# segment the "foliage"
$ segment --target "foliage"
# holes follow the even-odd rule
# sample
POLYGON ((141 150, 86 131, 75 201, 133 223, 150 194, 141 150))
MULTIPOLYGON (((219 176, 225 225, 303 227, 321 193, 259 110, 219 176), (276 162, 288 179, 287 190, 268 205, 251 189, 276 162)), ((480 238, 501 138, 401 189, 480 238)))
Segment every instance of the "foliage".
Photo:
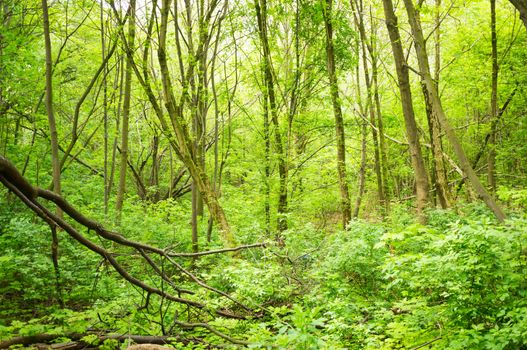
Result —
MULTIPOLYGON (((491 68, 490 11, 488 1, 476 0, 454 3, 421 1, 419 7, 431 62, 437 72, 442 105, 479 177, 484 181, 490 146, 496 151, 497 198, 510 218, 500 226, 488 210, 476 201, 470 187, 458 185, 463 181, 445 136, 442 147, 453 205, 448 209, 435 209, 432 192, 426 225, 416 223, 414 204, 415 178, 408 148, 381 1, 354 1, 355 14, 349 1, 333 1, 334 50, 345 128, 347 173, 352 203, 362 196, 358 217, 341 228, 341 204, 338 189, 333 112, 328 90, 324 19, 325 0, 267 1, 267 26, 277 122, 270 121, 270 101, 264 101, 261 44, 258 35, 254 1, 191 1, 192 8, 181 8, 178 0, 169 11, 166 53, 159 52, 160 17, 152 1, 140 2, 133 58, 140 74, 133 73, 125 204, 119 213, 114 209, 121 148, 124 74, 128 51, 119 34, 129 1, 49 0, 53 55, 53 100, 62 160, 62 195, 84 215, 129 239, 177 252, 193 251, 193 222, 200 251, 224 248, 220 231, 213 225, 210 231, 207 204, 199 214, 199 198, 193 203, 187 157, 172 146, 178 137, 167 136, 142 83, 150 87, 166 121, 187 125, 191 148, 203 142, 202 177, 210 181, 238 244, 265 242, 266 246, 194 258, 172 258, 193 277, 183 274, 157 255, 153 259, 189 298, 208 306, 200 312, 130 286, 105 260, 59 230, 59 278, 51 260, 51 229, 0 185, 0 340, 46 333, 58 335, 57 343, 70 333, 86 334, 82 342, 108 350, 124 347, 115 340, 100 342, 91 332, 173 336, 175 349, 235 348, 226 339, 202 327, 184 327, 178 322, 205 323, 233 338, 248 341, 253 349, 522 349, 527 347, 527 128, 527 67, 526 33, 509 1, 497 0, 498 98, 499 116, 490 116, 491 68), (159 59, 165 54, 180 114, 171 115, 166 108, 159 59), (390 201, 386 207, 379 199, 375 169, 375 152, 381 139, 386 144, 382 178, 390 201), (252 308, 255 317, 229 319, 215 315, 213 309, 245 314, 239 304, 195 283, 198 279, 252 308), (288 208, 279 214, 277 205, 280 192, 279 159, 284 156, 288 208), (366 32, 366 63, 354 16, 363 19, 366 32), (114 42, 117 50, 101 71, 98 67, 114 42), (278 217, 286 217, 288 229, 276 233, 278 217), (367 88, 364 64, 369 68, 374 90, 367 88), (374 142, 373 129, 379 131, 382 120, 384 136, 374 142), (496 128, 496 144, 489 144, 493 124, 496 128), (365 172, 364 193, 360 193, 360 173, 365 172), (277 152, 277 136, 281 136, 283 155, 277 152), (440 11, 441 27, 436 29, 436 11, 440 11), (210 12, 200 7, 216 4, 210 12), (211 15, 209 26, 202 14, 211 15), (363 144, 367 158, 361 162, 363 144), (201 38, 211 35, 200 48, 201 38)), ((44 189, 51 185, 51 162, 48 123, 44 103, 44 56, 40 2, 35 0, 2 0, 0 7, 0 154, 11 160, 30 182, 44 189)), ((421 83, 403 2, 398 2, 396 10, 408 65, 422 151, 432 179, 433 162, 421 83)), ((82 234, 106 248, 131 275, 160 289, 170 288, 148 264, 140 264, 131 249, 107 241, 79 225, 73 224, 82 234)), ((49 202, 38 200, 52 211, 49 202)))

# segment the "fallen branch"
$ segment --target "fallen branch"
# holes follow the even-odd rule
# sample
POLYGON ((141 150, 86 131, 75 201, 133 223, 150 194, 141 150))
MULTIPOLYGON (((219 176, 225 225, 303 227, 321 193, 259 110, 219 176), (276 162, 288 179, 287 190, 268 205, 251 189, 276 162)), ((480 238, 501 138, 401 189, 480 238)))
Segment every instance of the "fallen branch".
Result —
POLYGON ((194 253, 168 253, 169 256, 174 257, 197 257, 215 254, 228 252, 232 252, 239 251, 243 249, 253 248, 258 247, 266 247, 266 243, 256 243, 254 244, 246 245, 230 248, 220 249, 200 252, 194 253))
MULTIPOLYGON (((127 239, 121 234, 107 230, 99 223, 84 216, 62 197, 53 192, 31 185, 6 158, 0 156, 0 182, 13 193, 30 209, 52 227, 59 227, 82 245, 103 257, 125 280, 150 294, 154 294, 171 301, 187 305, 194 308, 213 312, 220 316, 239 319, 245 319, 246 315, 234 313, 220 309, 213 309, 202 302, 180 297, 182 293, 192 294, 192 291, 180 288, 176 284, 162 269, 149 254, 155 254, 170 263, 184 275, 201 287, 211 291, 228 299, 248 312, 249 316, 256 317, 261 315, 254 312, 252 308, 238 301, 226 293, 208 285, 187 270, 172 258, 179 256, 186 256, 168 252, 163 249, 127 239), (46 199, 55 204, 77 223, 96 233, 100 237, 114 242, 118 245, 134 249, 161 279, 165 281, 177 292, 177 296, 153 286, 133 276, 116 259, 116 255, 82 234, 63 218, 58 216, 39 202, 38 198, 46 199)), ((257 244, 206 252, 202 255, 214 254, 225 251, 235 251, 252 247, 264 246, 263 242, 257 244)), ((219 335, 215 329, 207 324, 207 330, 219 335)), ((224 339, 231 341, 230 336, 224 339)))
POLYGON ((113 339, 121 342, 128 340, 138 344, 160 344, 158 345, 168 344, 172 341, 176 341, 186 343, 190 343, 191 340, 187 339, 180 339, 176 336, 156 336, 134 335, 105 334, 101 335, 94 332, 90 332, 88 333, 76 333, 54 334, 39 334, 28 336, 22 336, 16 337, 0 342, 0 349, 6 349, 14 345, 20 345, 27 346, 39 343, 49 343, 59 338, 67 338, 76 342, 80 342, 83 347, 90 345, 82 341, 83 337, 96 335, 100 344, 106 340, 113 339))

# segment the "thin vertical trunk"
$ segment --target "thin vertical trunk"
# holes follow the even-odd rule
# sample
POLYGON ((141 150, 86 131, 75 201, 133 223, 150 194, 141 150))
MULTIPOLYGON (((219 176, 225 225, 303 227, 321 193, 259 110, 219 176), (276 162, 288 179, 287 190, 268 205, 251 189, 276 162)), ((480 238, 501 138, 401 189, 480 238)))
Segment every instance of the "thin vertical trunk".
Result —
MULTIPOLYGON (((8 109, 8 107, 4 97, 4 93, 5 77, 4 71, 5 69, 4 54, 5 38, 3 33, 0 33, 0 118, 5 121, 6 120, 5 115, 8 109)), ((0 0, 0 22, 3 28, 6 28, 9 23, 10 14, 10 10, 7 2, 0 0)), ((5 140, 4 150, 7 146, 7 137, 5 140)))
POLYGON ((432 107, 430 93, 425 84, 421 85, 425 101, 425 105, 430 137, 431 142, 432 160, 432 181, 434 185, 434 192, 439 203, 444 210, 450 206, 450 196, 448 186, 448 180, 446 176, 446 170, 443 155, 441 137, 441 129, 436 115, 432 107))
POLYGON ((384 200, 383 206, 385 215, 389 212, 390 203, 390 199, 388 185, 388 160, 386 146, 385 142, 383 121, 379 90, 378 81, 378 73, 377 58, 372 56, 372 75, 374 95, 375 110, 376 114, 377 125, 379 133, 379 149, 381 160, 381 169, 384 200))
POLYGON ((265 84, 264 91, 264 98, 268 99, 268 104, 275 141, 275 146, 278 160, 279 180, 279 191, 277 213, 277 229, 278 233, 276 238, 279 243, 283 242, 280 233, 286 230, 288 226, 286 214, 288 209, 288 200, 287 181, 288 171, 278 116, 278 110, 275 91, 275 84, 271 64, 270 50, 267 29, 267 4, 266 0, 255 0, 255 5, 258 23, 259 33, 263 54, 263 67, 265 84))
MULTIPOLYGON (((131 98, 132 72, 131 59, 127 57, 125 71, 124 86, 123 109, 122 117, 121 140, 120 175, 116 203, 117 216, 119 222, 120 221, 122 208, 126 189, 126 173, 128 156, 129 122, 131 98)), ((131 0, 129 6, 128 40, 129 50, 130 48, 133 52, 135 35, 135 0, 131 0)))
POLYGON ((356 4, 351 0, 352 7, 354 7, 354 18, 356 26, 359 30, 361 46, 363 69, 367 92, 367 109, 369 113, 373 145, 374 157, 374 166, 377 182, 377 190, 380 204, 385 204, 385 199, 383 181, 381 171, 381 163, 379 145, 379 139, 375 109, 373 101, 374 94, 372 84, 372 79, 370 79, 370 73, 368 63, 368 52, 372 53, 372 48, 367 49, 368 43, 363 17, 363 10, 362 1, 356 1, 356 4))
MULTIPOLYGON (((108 69, 107 64, 104 69, 103 78, 103 110, 104 144, 104 213, 107 214, 108 212, 109 196, 109 183, 108 160, 108 100, 107 81, 108 69)), ((101 5, 100 12, 101 34, 101 38, 102 58, 104 61, 106 54, 106 25, 104 15, 104 9, 101 5)))
MULTIPOLYGON (((441 128, 437 116, 434 112, 430 100, 429 93, 424 84, 422 84, 423 94, 425 99, 425 103, 431 143, 432 156, 432 177, 434 185, 435 194, 442 208, 448 208, 450 205, 450 191, 448 185, 448 181, 443 153, 441 135, 441 128)), ((435 5, 435 22, 434 45, 435 56, 434 73, 434 82, 438 90, 439 87, 439 81, 441 61, 440 38, 441 38, 440 23, 440 12, 441 0, 436 0, 435 5)))
POLYGON ((367 125, 366 121, 361 121, 361 133, 362 137, 361 146, 361 158, 359 174, 359 187, 353 212, 353 218, 357 218, 359 214, 361 204, 365 191, 366 170, 367 156, 367 125))
POLYGON ((53 105, 52 78, 52 58, 48 9, 47 0, 42 0, 43 17, 46 61, 46 70, 45 75, 46 81, 45 102, 48 118, 50 133, 52 160, 52 166, 53 188, 54 192, 60 195, 61 191, 60 170, 60 164, 58 142, 58 136, 56 122, 54 114, 53 105))
POLYGON ((270 139, 269 116, 269 108, 268 99, 264 97, 263 129, 264 136, 265 154, 264 153, 265 161, 264 172, 265 180, 264 178, 265 184, 265 194, 264 192, 265 200, 264 206, 265 216, 265 225, 266 233, 270 235, 271 227, 270 198, 271 193, 270 182, 271 167, 270 154, 270 139))
POLYGON ((379 135, 379 150, 381 158, 381 168, 384 200, 383 204, 385 213, 386 215, 389 211, 390 197, 388 187, 388 163, 387 152, 385 142, 383 121, 379 90, 378 77, 378 58, 375 43, 376 29, 373 20, 373 15, 370 7, 370 20, 372 24, 371 43, 371 50, 370 54, 372 62, 372 70, 373 90, 376 116, 379 135))
POLYGON ((440 124, 447 136, 459 161, 460 167, 467 177, 477 194, 493 212, 499 221, 504 221, 505 217, 504 213, 492 197, 481 183, 470 163, 453 129, 450 125, 443 110, 437 87, 432 78, 430 70, 423 32, 421 27, 419 14, 415 8, 412 0, 404 0, 414 40, 414 46, 419 65, 420 72, 429 93, 434 114, 436 114, 440 124))
POLYGON ((326 37, 326 50, 327 68, 330 87, 331 98, 333 106, 335 121, 337 152, 337 168, 341 201, 342 221, 343 229, 348 224, 351 218, 351 205, 347 180, 345 158, 346 158, 345 149, 345 143, 344 126, 341 105, 338 88, 338 84, 335 66, 332 15, 332 0, 325 0, 324 18, 326 37))
POLYGON ((496 157, 496 141, 497 123, 492 122, 497 118, 498 112, 497 102, 498 94, 498 70, 499 70, 497 54, 497 44, 496 21, 496 0, 490 0, 491 16, 491 47, 492 65, 491 98, 491 127, 489 140, 488 161, 488 183, 491 194, 495 195, 496 191, 495 159, 496 157))
POLYGON ((116 70, 115 68, 116 74, 113 89, 118 92, 117 106, 114 109, 113 113, 115 117, 115 134, 113 138, 112 147, 112 152, 110 164, 110 172, 108 182, 108 193, 111 194, 114 186, 114 180, 115 176, 117 159, 117 155, 118 137, 120 129, 120 118, 122 107, 122 102, 124 79, 124 68, 123 59, 121 56, 118 60, 116 70))
MULTIPOLYGON (((218 193, 219 185, 218 183, 219 179, 219 144, 218 146, 219 138, 219 114, 220 114, 218 102, 218 97, 217 93, 215 80, 216 66, 216 60, 214 59, 212 63, 210 78, 211 82, 211 87, 213 96, 214 108, 214 159, 213 176, 212 183, 214 192, 218 193)), ((209 217, 207 232, 207 242, 211 242, 210 241, 212 234, 213 223, 212 216, 209 217)), ((214 53, 214 57, 216 57, 218 49, 219 40, 217 39, 215 44, 214 53)), ((220 29, 218 29, 218 34, 220 33, 220 29)))
MULTIPOLYGON (((52 160, 53 191, 59 195, 61 194, 60 167, 60 161, 58 151, 58 136, 53 107, 52 60, 52 53, 50 33, 48 7, 47 0, 42 0, 43 20, 43 27, 44 31, 46 72, 45 73, 46 88, 45 95, 45 104, 47 112, 50 132, 52 160)), ((52 242, 51 248, 52 258, 55 274, 55 283, 58 303, 64 307, 60 282, 60 272, 58 258, 58 247, 59 243, 57 233, 57 227, 51 226, 52 242)), ((62 212, 57 206, 57 215, 62 218, 62 212)))
POLYGON ((429 185, 425 165, 423 160, 412 101, 408 67, 404 55, 396 17, 393 6, 392 0, 383 0, 383 6, 386 19, 386 23, 391 43, 397 74, 406 131, 415 179, 416 190, 417 212, 420 221, 424 223, 426 220, 424 212, 428 202, 428 191, 429 185))
MULTIPOLYGON (((181 161, 185 164, 209 211, 221 230, 226 246, 234 246, 236 242, 232 233, 223 209, 219 203, 218 198, 204 169, 196 160, 193 144, 190 136, 187 124, 182 115, 182 105, 177 104, 175 98, 167 60, 166 43, 166 38, 169 12, 171 0, 164 0, 160 11, 161 17, 159 29, 159 37, 158 58, 163 88, 163 99, 169 116, 170 126, 165 118, 155 95, 148 82, 144 80, 137 66, 134 65, 135 74, 144 89, 165 133, 169 134, 169 142, 181 161)), ((128 50, 128 56, 133 59, 132 52, 128 50)))
POLYGON ((192 242, 192 252, 199 252, 199 248, 198 239, 199 239, 198 232, 198 198, 199 192, 197 188, 196 183, 193 181, 191 185, 191 198, 192 212, 191 216, 192 242))
POLYGON ((153 187, 153 193, 149 194, 149 199, 154 202, 158 202, 160 198, 159 185, 159 169, 160 165, 159 146, 159 136, 154 134, 152 141, 152 164, 150 178, 149 185, 153 187))

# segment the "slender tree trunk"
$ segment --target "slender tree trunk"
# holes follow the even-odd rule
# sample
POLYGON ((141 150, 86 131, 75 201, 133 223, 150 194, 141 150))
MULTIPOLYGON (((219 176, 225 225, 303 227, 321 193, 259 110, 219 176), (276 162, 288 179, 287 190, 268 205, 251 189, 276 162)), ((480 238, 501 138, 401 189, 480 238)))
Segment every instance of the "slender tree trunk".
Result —
POLYGON ((361 159, 359 173, 359 187, 353 212, 353 218, 357 218, 359 214, 360 208, 365 191, 366 174, 367 152, 367 134, 368 136, 367 127, 367 123, 363 120, 361 123, 361 133, 362 137, 361 146, 361 159))
MULTIPOLYGON (((434 113, 428 96, 429 92, 427 91, 426 86, 422 84, 423 93, 425 97, 425 101, 431 144, 433 164, 433 175, 436 196, 442 208, 448 208, 450 205, 450 191, 448 185, 448 181, 445 163, 443 153, 441 134, 441 128, 437 117, 434 113)), ((435 24, 434 43, 435 57, 434 80, 437 90, 439 87, 439 82, 441 62, 441 52, 440 48, 441 28, 440 12, 441 0, 436 0, 435 5, 435 24)))
MULTIPOLYGON (((372 76, 374 93, 375 111, 376 111, 377 123, 379 134, 379 150, 381 158, 381 168, 384 199, 384 206, 385 214, 389 213, 390 202, 390 198, 388 184, 388 160, 385 142, 383 121, 379 90, 378 77, 378 62, 377 53, 372 43, 373 50, 371 55, 372 63, 372 76)), ((372 20, 373 16, 371 16, 372 20)))
POLYGON ((117 104, 114 108, 113 112, 115 119, 115 134, 113 138, 112 147, 112 151, 110 165, 110 172, 108 182, 108 193, 111 194, 114 186, 114 182, 117 163, 117 155, 118 137, 120 130, 120 119, 122 107, 122 102, 124 79, 124 69, 125 65, 122 55, 118 60, 116 70, 115 68, 116 74, 113 87, 114 91, 118 93, 117 104))
MULTIPOLYGON (((431 176, 436 198, 443 209, 450 207, 450 193, 448 185, 448 181, 443 153, 441 134, 441 128, 437 116, 434 112, 431 102, 430 92, 427 89, 425 84, 421 84, 422 89, 425 102, 426 112, 430 138, 432 157, 432 163, 431 176)), ((440 12, 441 0, 435 0, 435 10, 434 19, 435 23, 434 42, 434 83, 439 90, 439 83, 441 60, 440 40, 441 36, 441 29, 440 12)))
POLYGON ((441 137, 440 133, 441 131, 437 117, 434 113, 431 103, 430 94, 425 84, 421 84, 425 101, 425 105, 431 143, 432 159, 432 181, 434 185, 434 192, 442 208, 444 209, 450 206, 450 198, 448 186, 448 181, 446 177, 446 171, 443 156, 441 137))
MULTIPOLYGON (((45 102, 48 118, 50 133, 51 145, 52 163, 53 191, 61 196, 60 164, 57 127, 53 107, 52 60, 52 53, 49 20, 48 7, 47 0, 42 0, 43 19, 44 39, 45 43, 46 71, 45 75, 46 81, 45 102)), ((60 281, 60 272, 58 258, 58 249, 59 243, 57 233, 57 228, 51 225, 52 241, 51 250, 52 254, 52 258, 55 274, 55 283, 57 295, 57 299, 60 305, 64 306, 60 281)), ((62 219, 62 211, 57 207, 56 212, 58 217, 62 219)))
POLYGON ((265 220, 266 233, 270 235, 271 227, 271 223, 270 200, 271 192, 270 181, 271 169, 270 146, 270 139, 269 116, 269 110, 268 99, 264 95, 264 99, 263 128, 265 149, 265 153, 264 155, 265 159, 264 172, 265 180, 264 178, 265 185, 264 194, 265 198, 264 202, 265 220))
POLYGON ((362 1, 357 0, 355 4, 351 2, 352 6, 356 9, 354 18, 356 26, 359 30, 362 56, 363 70, 367 91, 367 109, 369 112, 373 146, 374 156, 374 166, 377 182, 377 190, 380 204, 384 205, 385 201, 384 189, 381 168, 381 163, 379 145, 379 139, 375 109, 373 101, 374 95, 368 62, 368 52, 372 53, 372 47, 367 51, 368 42, 364 22, 362 1))
POLYGON ((499 221, 504 221, 505 217, 504 213, 492 197, 481 183, 470 163, 453 129, 450 125, 443 110, 436 85, 433 80, 431 75, 430 70, 423 32, 421 26, 419 13, 416 11, 412 0, 404 0, 414 40, 414 45, 419 65, 420 73, 428 91, 433 111, 437 116, 442 128, 446 133, 455 153, 459 160, 461 168, 467 177, 477 194, 493 212, 499 221))
MULTIPOLYGON (((104 144, 104 213, 107 214, 108 212, 109 198, 109 182, 108 159, 108 154, 109 146, 108 119, 108 87, 107 80, 108 70, 108 66, 106 65, 104 70, 103 77, 103 110, 104 144)), ((104 16, 104 9, 101 5, 100 12, 101 36, 102 59, 104 60, 106 55, 106 24, 104 16)))
MULTIPOLYGON (((132 72, 132 66, 131 59, 127 58, 126 63, 124 83, 123 111, 122 116, 121 143, 120 172, 119 182, 117 194, 116 206, 118 222, 120 221, 122 208, 126 189, 126 173, 128 156, 129 122, 131 98, 132 72)), ((133 52, 135 37, 135 0, 131 0, 129 6, 128 42, 129 49, 133 52)))
POLYGON ((429 185, 425 165, 423 160, 413 106, 409 77, 408 67, 404 55, 396 17, 393 6, 392 0, 383 0, 383 6, 386 19, 386 23, 392 47, 396 68, 406 130, 406 135, 408 140, 410 153, 415 176, 417 209, 418 217, 421 222, 425 222, 424 210, 428 202, 428 191, 429 185))
MULTIPOLYGON (((209 210, 210 213, 218 225, 227 246, 234 246, 236 242, 232 233, 223 209, 219 203, 217 195, 213 189, 209 179, 202 166, 196 162, 196 157, 191 139, 186 122, 182 115, 182 109, 181 105, 177 105, 173 91, 172 83, 168 66, 166 48, 166 39, 168 19, 171 1, 169 0, 163 0, 163 4, 161 8, 161 20, 159 32, 159 39, 158 58, 163 88, 164 100, 170 120, 170 127, 164 116, 156 97, 149 84, 149 82, 144 80, 136 65, 134 65, 134 70, 139 81, 143 87, 149 100, 152 105, 159 120, 163 131, 169 136, 169 141, 172 147, 180 159, 186 166, 192 178, 209 210)), ((129 50, 128 56, 133 58, 129 50)))
POLYGON ((263 66, 265 83, 264 92, 264 98, 268 99, 269 103, 269 109, 275 142, 275 146, 278 159, 279 181, 279 190, 277 214, 277 241, 282 244, 282 239, 279 233, 286 230, 288 226, 286 214, 288 209, 288 193, 287 184, 288 170, 278 115, 278 109, 276 101, 275 84, 272 70, 269 43, 267 29, 267 0, 255 0, 255 5, 258 23, 260 39, 262 45, 263 57, 263 66))
MULTIPOLYGON (((492 66, 491 97, 491 120, 493 121, 497 118, 498 112, 497 102, 498 96, 498 70, 499 70, 497 54, 497 44, 496 21, 496 0, 490 0, 491 18, 491 46, 492 66)), ((489 140, 488 161, 488 183, 491 194, 495 195, 496 191, 495 161, 496 155, 496 141, 497 123, 491 122, 491 127, 489 140)))
POLYGON ((326 35, 326 52, 327 68, 330 87, 330 91, 334 112, 336 133, 337 153, 337 168, 341 201, 342 222, 344 229, 351 219, 351 205, 347 179, 345 157, 346 159, 345 144, 344 125, 340 99, 339 95, 338 84, 335 66, 333 35, 332 12, 332 0, 325 0, 324 15, 324 19, 326 35))

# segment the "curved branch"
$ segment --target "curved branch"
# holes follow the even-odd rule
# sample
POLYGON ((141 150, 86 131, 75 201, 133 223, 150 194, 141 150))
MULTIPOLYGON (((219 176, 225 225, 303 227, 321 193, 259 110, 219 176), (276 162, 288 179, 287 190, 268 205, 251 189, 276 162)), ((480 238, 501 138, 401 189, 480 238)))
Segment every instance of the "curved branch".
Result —
MULTIPOLYGON (((105 258, 122 277, 129 282, 150 293, 156 294, 169 300, 202 309, 207 305, 195 301, 175 296, 151 286, 129 274, 110 252, 88 239, 62 218, 58 217, 37 201, 38 197, 51 201, 78 223, 87 228, 96 232, 99 236, 124 246, 132 248, 139 252, 158 275, 161 270, 146 252, 154 253, 164 258, 198 285, 230 300, 253 314, 252 309, 223 292, 206 284, 175 261, 165 250, 142 243, 129 240, 120 234, 106 230, 103 225, 83 215, 62 197, 51 191, 32 186, 5 157, 0 156, 0 180, 8 189, 14 193, 34 212, 51 226, 59 226, 73 238, 86 247, 105 258)), ((215 310, 218 315, 234 318, 246 318, 241 315, 236 315, 220 310, 215 310)), ((160 277, 171 284, 171 286, 175 286, 169 277, 161 272, 160 277)), ((181 293, 190 292, 184 289, 174 288, 181 293)), ((244 247, 230 248, 234 251, 245 248, 244 247)), ((205 255, 215 253, 205 251, 205 255)))

